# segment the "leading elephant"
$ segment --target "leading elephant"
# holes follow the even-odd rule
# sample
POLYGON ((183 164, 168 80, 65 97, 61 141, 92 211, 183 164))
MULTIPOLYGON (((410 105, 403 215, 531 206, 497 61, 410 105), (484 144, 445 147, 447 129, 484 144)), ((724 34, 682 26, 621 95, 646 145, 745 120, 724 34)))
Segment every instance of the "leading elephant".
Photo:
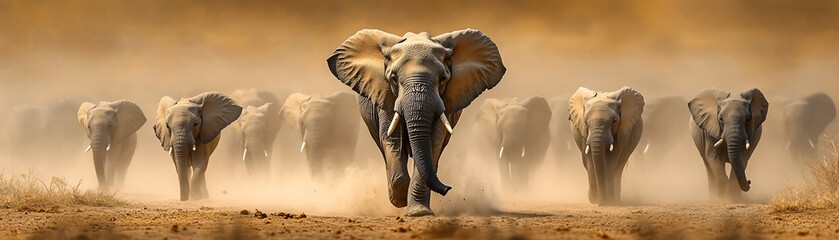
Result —
POLYGON ((826 93, 816 93, 798 100, 790 102, 783 107, 783 125, 786 143, 786 147, 795 161, 802 163, 807 163, 816 159, 817 155, 820 137, 830 123, 833 122, 836 116, 836 107, 832 99, 826 93))
POLYGON ((236 163, 243 162, 248 174, 252 179, 264 181, 268 179, 271 171, 271 162, 274 155, 274 143, 280 128, 282 120, 280 116, 281 103, 277 96, 269 92, 255 89, 235 90, 230 96, 237 104, 243 108, 241 116, 223 131, 227 136, 224 145, 228 147, 229 157, 236 163))
POLYGON ((377 30, 361 30, 343 42, 327 60, 327 65, 334 76, 360 94, 358 102, 362 117, 384 158, 386 169, 390 202, 397 207, 407 207, 406 216, 432 215, 429 189, 444 196, 451 188, 441 182, 437 176, 438 161, 462 110, 484 91, 497 85, 506 71, 497 47, 488 37, 478 30, 467 29, 443 34, 433 37, 427 33, 409 33, 399 36, 377 30), (414 159, 415 177, 412 182, 407 171, 407 159, 409 155, 414 159))
POLYGON ((208 197, 205 175, 208 166, 209 158, 214 151, 218 144, 221 131, 240 116, 242 108, 236 104, 234 100, 218 92, 206 92, 190 98, 183 98, 177 101, 167 95, 160 100, 153 129, 164 150, 168 152, 174 163, 177 172, 180 188, 180 201, 186 201, 191 197, 195 199, 203 199, 208 197))
POLYGON ((513 190, 521 190, 528 186, 529 179, 536 167, 540 166, 544 160, 549 145, 551 141, 551 133, 549 126, 551 119, 551 111, 546 98, 534 96, 522 99, 516 98, 494 99, 486 99, 483 103, 477 116, 477 123, 472 126, 477 129, 473 132, 477 142, 483 143, 481 151, 485 151, 491 158, 497 160, 502 185, 508 186, 513 190))
POLYGON ((710 88, 703 91, 687 104, 692 117, 690 129, 693 140, 704 162, 708 178, 709 190, 712 196, 719 197, 725 197, 735 200, 739 199, 742 191, 749 191, 751 182, 747 178, 745 170, 748 162, 759 142, 762 134, 762 124, 766 119, 769 107, 769 103, 761 91, 756 88, 739 93, 732 94, 719 89, 710 88), (726 175, 725 170, 725 163, 731 164, 730 174, 726 175))
POLYGON ((343 175, 345 169, 354 159, 359 130, 360 120, 355 94, 346 92, 339 92, 326 96, 318 94, 309 95, 298 93, 291 94, 282 106, 281 115, 286 124, 297 133, 301 143, 299 150, 305 153, 309 166, 310 173, 313 178, 321 180, 330 175, 343 175))
POLYGON ((584 166, 588 172, 589 186, 589 202, 601 205, 607 205, 620 202, 622 173, 630 156, 638 144, 643 132, 643 124, 642 115, 645 103, 642 95, 637 91, 627 86, 613 92, 596 92, 581 86, 569 100, 570 122, 575 143, 581 152, 584 166))
POLYGON ((147 119, 139 106, 135 103, 128 100, 119 100, 112 102, 102 101, 97 104, 86 102, 82 103, 77 112, 78 121, 86 132, 90 143, 85 152, 92 151, 94 166, 100 189, 106 190, 112 187, 121 187, 124 182, 125 175, 132 159, 137 145, 137 137, 136 133, 145 123, 147 119))

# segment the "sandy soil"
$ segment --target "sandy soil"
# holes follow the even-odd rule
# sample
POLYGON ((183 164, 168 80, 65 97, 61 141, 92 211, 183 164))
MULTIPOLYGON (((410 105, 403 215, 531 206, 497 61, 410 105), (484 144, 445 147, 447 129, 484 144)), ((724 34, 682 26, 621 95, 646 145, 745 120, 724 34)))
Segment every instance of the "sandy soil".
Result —
POLYGON ((602 207, 581 204, 540 207, 529 206, 527 212, 512 208, 486 216, 447 216, 412 218, 393 216, 313 216, 300 213, 283 213, 260 208, 265 215, 257 217, 254 209, 247 209, 218 206, 216 202, 208 201, 174 202, 154 201, 150 202, 134 202, 130 206, 117 208, 71 207, 60 209, 56 212, 21 212, 10 209, 0 209, 0 238, 27 238, 40 239, 81 237, 86 238, 197 239, 313 238, 330 239, 404 239, 408 238, 429 239, 437 238, 476 239, 500 238, 505 239, 709 239, 771 238, 788 239, 839 238, 839 210, 803 213, 771 213, 768 206, 761 204, 731 204, 711 203, 602 207))

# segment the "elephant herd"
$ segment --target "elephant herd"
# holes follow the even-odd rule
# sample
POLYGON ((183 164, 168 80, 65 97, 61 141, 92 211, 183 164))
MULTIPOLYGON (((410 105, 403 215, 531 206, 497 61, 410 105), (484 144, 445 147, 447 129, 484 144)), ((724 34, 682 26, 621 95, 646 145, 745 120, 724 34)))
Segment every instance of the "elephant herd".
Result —
MULTIPOLYGON (((433 215, 430 205, 431 191, 445 196, 452 188, 436 177, 440 158, 459 122, 470 123, 482 160, 496 160, 503 186, 513 189, 525 188, 532 174, 543 162, 550 150, 556 154, 578 151, 588 176, 590 202, 602 205, 620 203, 622 174, 632 154, 638 150, 644 161, 656 161, 656 153, 668 148, 674 135, 690 136, 705 164, 710 190, 716 197, 736 196, 751 187, 745 169, 762 136, 764 123, 769 117, 769 101, 758 88, 736 94, 713 88, 702 91, 690 101, 677 97, 669 97, 646 103, 643 94, 632 88, 624 87, 612 92, 599 92, 582 87, 570 96, 547 99, 537 96, 525 98, 485 99, 473 121, 461 121, 462 111, 484 92, 498 85, 506 71, 496 44, 480 31, 467 29, 434 36, 424 33, 408 33, 400 36, 377 30, 361 30, 344 41, 327 59, 327 67, 334 77, 354 91, 323 95, 292 94, 283 103, 272 93, 255 89, 234 91, 229 96, 216 91, 179 99, 166 96, 160 100, 153 123, 153 130, 163 150, 168 152, 177 171, 181 200, 208 198, 205 175, 210 157, 218 146, 222 135, 226 135, 223 146, 229 149, 255 179, 267 179, 274 154, 274 143, 280 128, 292 129, 300 141, 299 151, 305 153, 312 176, 316 179, 339 172, 348 166, 346 159, 355 153, 360 124, 365 126, 384 160, 389 200, 396 207, 407 207, 406 216, 433 215), (408 158, 414 159, 413 179, 409 171, 408 158), (730 174, 725 173, 725 163, 731 164, 730 174)), ((78 109, 78 122, 86 130, 100 189, 121 185, 138 141, 136 133, 147 120, 139 106, 127 99, 112 102, 84 103, 78 109)), ((819 136, 835 117, 835 106, 829 96, 820 93, 794 101, 789 101, 779 110, 792 155, 799 159, 814 158, 819 136)))

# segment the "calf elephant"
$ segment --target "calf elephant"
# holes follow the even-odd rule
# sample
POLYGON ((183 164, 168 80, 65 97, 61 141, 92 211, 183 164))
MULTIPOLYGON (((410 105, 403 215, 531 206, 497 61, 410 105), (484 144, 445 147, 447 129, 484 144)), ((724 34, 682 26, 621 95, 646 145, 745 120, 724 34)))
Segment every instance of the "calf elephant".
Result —
POLYGON ((636 154, 638 160, 643 163, 648 164, 656 164, 672 160, 664 158, 670 157, 672 152, 682 150, 681 146, 689 146, 689 131, 688 126, 684 124, 685 120, 691 118, 690 113, 684 109, 688 102, 684 98, 676 96, 670 96, 656 99, 648 102, 642 115, 643 122, 650 127, 646 128, 639 144, 639 148, 643 150, 640 154, 636 154))
POLYGON ((783 112, 783 125, 785 134, 786 146, 793 158, 800 163, 804 163, 816 159, 820 137, 827 127, 836 118, 836 108, 832 99, 827 95, 823 93, 815 93, 797 101, 793 101, 785 105, 783 112))
POLYGON ((477 117, 478 121, 475 125, 474 137, 484 145, 481 150, 489 150, 490 156, 497 160, 502 184, 509 184, 516 190, 527 187, 530 176, 535 168, 543 162, 549 145, 551 141, 551 132, 549 128, 551 113, 547 100, 541 97, 536 96, 523 99, 514 98, 498 99, 486 99, 482 105, 477 117))
POLYGON ((243 108, 242 114, 230 127, 225 129, 225 132, 231 132, 225 141, 235 159, 240 160, 244 163, 249 175, 255 179, 266 180, 269 176, 271 168, 271 163, 274 153, 274 142, 277 136, 282 121, 280 117, 280 101, 275 95, 269 92, 253 89, 234 91, 230 96, 237 104, 243 108))
POLYGON ((90 143, 85 152, 92 151, 94 166, 100 189, 104 190, 113 186, 118 187, 122 186, 129 165, 134 154, 137 143, 137 137, 136 132, 147 120, 140 107, 133 102, 125 100, 110 102, 101 102, 97 104, 88 102, 82 103, 77 113, 78 121, 85 130, 90 143))
POLYGON ((733 94, 717 89, 711 88, 703 91, 687 104, 692 116, 690 127, 691 134, 705 165, 708 178, 709 189, 712 196, 738 199, 741 194, 740 190, 749 191, 751 182, 747 179, 745 170, 748 162, 759 142, 762 134, 762 124, 766 119, 769 107, 769 103, 759 89, 751 89, 738 94, 733 94), (729 163, 731 167, 730 175, 725 174, 725 163, 729 163))
POLYGON ((437 176, 437 169, 440 157, 463 109, 484 91, 497 85, 506 71, 496 45, 480 31, 468 29, 444 34, 433 37, 426 33, 409 33, 399 36, 377 30, 361 30, 344 42, 327 60, 328 67, 336 78, 359 93, 358 102, 362 117, 385 160, 390 201, 396 207, 407 207, 406 216, 432 215, 429 189, 444 196, 451 188, 441 182, 437 176), (407 171, 407 163, 409 155, 414 159, 415 177, 412 182, 407 171))
POLYGON ((572 97, 569 102, 570 119, 573 137, 578 148, 581 152, 584 166, 588 172, 589 186, 589 202, 601 205, 606 205, 616 203, 620 201, 622 174, 628 159, 638 144, 643 132, 643 124, 642 115, 645 103, 642 95, 635 90, 628 87, 624 87, 614 92, 596 92, 581 86, 572 97))
POLYGON ((191 98, 183 98, 177 101, 168 96, 163 97, 160 101, 154 126, 154 131, 164 150, 168 152, 174 163, 177 172, 180 188, 180 201, 186 201, 191 197, 195 199, 203 199, 208 197, 205 176, 210 156, 218 145, 221 131, 240 116, 242 108, 236 104, 234 100, 218 92, 206 92, 191 98))
POLYGON ((292 94, 284 103, 281 112, 282 119, 297 133, 301 140, 300 151, 305 153, 308 162, 311 175, 317 179, 322 179, 331 173, 342 175, 344 170, 354 159, 355 150, 358 136, 360 121, 355 94, 344 92, 340 92, 325 96, 317 94, 313 95, 307 95, 299 93, 292 94))

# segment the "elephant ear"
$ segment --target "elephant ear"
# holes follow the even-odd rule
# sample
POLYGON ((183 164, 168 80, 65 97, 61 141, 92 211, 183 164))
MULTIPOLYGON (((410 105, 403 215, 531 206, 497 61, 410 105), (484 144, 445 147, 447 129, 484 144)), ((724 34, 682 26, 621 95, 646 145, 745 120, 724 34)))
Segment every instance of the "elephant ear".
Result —
POLYGON ((269 130, 272 136, 276 135, 280 129, 281 122, 280 113, 281 103, 277 96, 272 93, 264 91, 258 91, 257 93, 260 98, 265 100, 268 103, 270 103, 266 111, 263 111, 268 120, 269 130))
POLYGON ((521 105, 525 106, 528 110, 528 116, 530 120, 529 131, 528 136, 538 136, 542 133, 549 132, 549 126, 552 116, 552 112, 549 105, 547 100, 545 98, 536 96, 521 100, 521 105))
POLYGON ((568 109, 569 113, 569 119, 573 127, 581 134, 583 138, 587 137, 588 132, 588 128, 585 119, 585 105, 588 100, 596 96, 597 94, 596 92, 584 87, 580 87, 571 97, 569 100, 569 105, 568 109))
POLYGON ((176 101, 168 96, 163 96, 160 101, 157 109, 157 113, 153 129, 157 138, 159 139, 164 150, 169 151, 171 145, 169 128, 166 126, 167 122, 167 109, 175 105, 176 101))
POLYGON ((719 105, 719 101, 723 100, 729 97, 730 93, 714 88, 710 88, 704 90, 688 103, 688 107, 694 122, 695 123, 708 134, 718 139, 721 137, 722 131, 718 118, 719 105))
POLYGON ((389 83, 385 77, 385 51, 389 51, 390 47, 399 42, 404 40, 404 38, 379 30, 365 29, 358 32, 349 38, 339 46, 327 60, 328 67, 335 77, 358 93, 368 98, 384 109, 391 110, 393 106, 396 96, 392 91, 389 83))
POLYGON ((808 103, 808 105, 812 106, 812 111, 814 112, 814 116, 812 118, 812 126, 814 129, 814 133, 822 133, 829 124, 835 120, 836 114, 836 107, 832 99, 826 94, 821 92, 805 97, 804 101, 808 103))
POLYGON ((445 83, 445 87, 441 95, 447 113, 457 112, 465 108, 484 91, 493 88, 499 83, 506 71, 500 54, 494 42, 480 31, 472 29, 467 29, 439 35, 433 39, 452 51, 449 58, 451 74, 450 79, 445 83))
POLYGON ((125 100, 121 100, 109 103, 109 106, 116 109, 117 124, 115 128, 113 138, 117 141, 124 139, 139 130, 144 125, 147 120, 139 106, 131 101, 125 100))
POLYGON ((741 93, 741 97, 742 97, 750 102, 749 107, 751 115, 751 121, 748 122, 746 127, 749 133, 753 133, 760 127, 762 123, 766 120, 769 106, 769 103, 763 94, 759 89, 755 88, 741 93))
POLYGON ((78 110, 77 115, 77 117, 79 122, 83 128, 87 130, 89 126, 88 123, 89 111, 96 107, 96 104, 88 102, 83 102, 78 110))
POLYGON ((200 115, 202 119, 202 123, 200 127, 199 134, 200 141, 205 144, 212 142, 220 133, 223 129, 240 117, 242 111, 242 107, 236 104, 234 100, 218 92, 206 92, 189 99, 190 102, 196 103, 201 105, 200 115))
POLYGON ((625 86, 615 92, 610 93, 608 97, 620 100, 619 115, 620 113, 620 121, 618 124, 618 132, 617 137, 620 139, 632 139, 632 134, 638 134, 641 132, 635 130, 643 127, 643 122, 642 117, 645 103, 644 98, 641 93, 631 88, 625 86))
POLYGON ((325 97, 330 100, 330 102, 334 103, 334 109, 336 112, 335 116, 345 117, 346 116, 352 116, 352 119, 340 119, 340 121, 344 122, 348 125, 345 127, 351 127, 356 125, 360 121, 360 117, 359 112, 356 95, 352 93, 346 92, 338 92, 325 97))
POLYGON ((300 118, 303 110, 303 104, 311 99, 311 96, 300 93, 294 93, 287 98, 282 107, 280 113, 281 117, 285 123, 301 136, 303 136, 303 129, 300 122, 300 118))

